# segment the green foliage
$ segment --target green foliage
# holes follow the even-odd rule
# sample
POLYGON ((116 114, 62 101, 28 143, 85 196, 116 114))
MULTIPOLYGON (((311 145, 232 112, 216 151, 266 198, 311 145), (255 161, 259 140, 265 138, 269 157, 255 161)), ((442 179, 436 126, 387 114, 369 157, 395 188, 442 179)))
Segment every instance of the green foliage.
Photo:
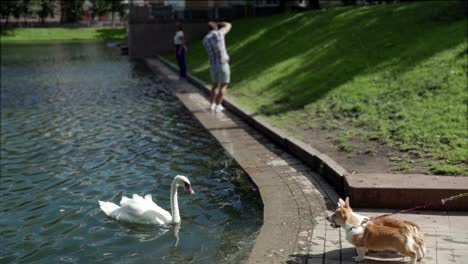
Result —
POLYGON ((109 7, 109 2, 106 0, 90 0, 91 4, 92 4, 91 9, 92 16, 94 17, 103 15, 108 11, 109 7))
POLYGON ((112 16, 112 25, 114 25, 114 14, 117 13, 122 17, 125 15, 125 9, 126 11, 125 5, 123 5, 121 0, 106 0, 109 1, 109 11, 111 12, 112 16))
POLYGON ((440 174, 457 175, 466 175, 467 171, 463 167, 446 164, 442 165, 438 163, 432 163, 431 166, 432 171, 436 174, 440 174))
POLYGON ((127 38, 126 29, 123 27, 85 27, 66 26, 62 27, 32 28, 2 28, 0 42, 23 41, 53 41, 84 40, 124 40, 127 38))
MULTIPOLYGON (((60 3, 61 13, 61 23, 74 23, 78 21, 83 12, 83 5, 86 0, 11 0, 3 1, 0 7, 0 14, 2 18, 6 18, 6 23, 8 23, 8 18, 13 15, 15 18, 26 17, 32 14, 32 9, 41 18, 41 22, 44 23, 47 17, 53 17, 57 3, 60 3)), ((121 0, 90 0, 91 6, 91 12, 93 17, 104 15, 108 12, 111 12, 113 22, 114 20, 114 14, 118 13, 121 17, 125 17, 127 12, 126 5, 123 4, 121 0)))
MULTIPOLYGON (((458 2, 433 2, 347 7, 258 18, 248 18, 233 22, 233 29, 226 40, 231 58, 232 79, 229 96, 250 110, 271 119, 293 121, 300 119, 331 129, 335 127, 350 127, 361 132, 360 140, 374 140, 427 160, 427 167, 432 167, 435 173, 452 173, 458 167, 463 174, 468 174, 467 163, 468 118, 467 57, 467 19, 458 2), (439 167, 429 165, 436 159, 439 167)), ((206 53, 201 42, 191 44, 187 57, 190 71, 202 79, 209 81, 209 66, 206 53)), ((345 144, 343 149, 350 150, 345 144)), ((167 57, 174 60, 172 54, 167 57)))
POLYGON ((347 130, 338 134, 335 140, 337 146, 340 151, 347 152, 347 153, 351 152, 353 148, 350 142, 351 140, 355 135, 355 131, 351 130, 347 130))
POLYGON ((83 12, 83 4, 86 0, 60 0, 62 16, 62 22, 69 23, 73 23, 77 22, 80 18, 83 12))
POLYGON ((112 24, 114 24, 114 17, 115 13, 119 14, 121 18, 126 16, 126 6, 119 0, 90 0, 90 1, 92 5, 91 9, 92 15, 93 17, 100 16, 108 12, 111 12, 112 18, 112 24))
POLYGON ((24 19, 32 14, 32 10, 31 9, 32 5, 31 0, 22 0, 19 5, 20 13, 20 15, 24 17, 24 19))
POLYGON ((0 6, 0 14, 2 18, 5 18, 6 22, 7 25, 8 23, 8 18, 12 15, 16 16, 19 12, 19 6, 20 0, 13 0, 9 1, 6 1, 1 3, 0 6))
POLYGON ((40 8, 37 10, 37 14, 41 19, 41 23, 44 24, 46 18, 48 17, 52 17, 54 16, 55 6, 55 0, 40 0, 39 3, 40 8))

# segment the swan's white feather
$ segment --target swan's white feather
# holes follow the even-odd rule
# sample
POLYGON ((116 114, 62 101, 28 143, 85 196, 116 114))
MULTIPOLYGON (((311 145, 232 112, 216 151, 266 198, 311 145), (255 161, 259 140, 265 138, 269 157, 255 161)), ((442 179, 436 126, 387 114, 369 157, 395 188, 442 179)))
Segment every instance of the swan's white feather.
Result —
POLYGON ((119 206, 113 203, 109 202, 99 201, 100 207, 103 212, 107 215, 109 216, 116 210, 120 208, 119 206))
POLYGON ((146 194, 144 198, 147 200, 152 201, 152 195, 151 194, 147 194, 147 196, 146 194))
POLYGON ((99 202, 101 209, 109 216, 117 220, 134 223, 147 224, 155 224, 159 225, 168 224, 172 222, 172 217, 170 213, 153 202, 150 195, 146 195, 145 198, 142 197, 137 194, 133 194, 132 198, 122 197, 121 201, 119 206, 113 203, 100 201, 99 202))
POLYGON ((129 198, 125 196, 122 196, 120 203, 121 206, 126 203, 129 198))
POLYGON ((120 202, 120 206, 110 202, 99 201, 100 207, 103 212, 114 219, 133 223, 150 224, 165 225, 163 224, 180 223, 180 217, 177 202, 177 187, 187 185, 191 188, 188 189, 190 194, 194 193, 190 186, 190 182, 184 175, 176 175, 171 186, 171 207, 175 199, 175 214, 174 219, 171 213, 165 210, 152 201, 152 197, 149 193, 143 197, 133 193, 132 198, 130 198, 123 196, 120 202))

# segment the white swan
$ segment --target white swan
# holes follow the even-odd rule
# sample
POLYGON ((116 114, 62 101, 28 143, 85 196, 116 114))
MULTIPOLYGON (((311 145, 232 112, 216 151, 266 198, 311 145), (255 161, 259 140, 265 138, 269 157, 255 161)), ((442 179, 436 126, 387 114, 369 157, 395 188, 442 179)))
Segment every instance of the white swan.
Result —
POLYGON ((170 198, 172 214, 162 208, 153 202, 151 194, 147 194, 144 198, 136 194, 133 194, 132 198, 122 197, 121 201, 119 206, 111 202, 99 201, 101 210, 108 216, 120 221, 143 224, 154 224, 159 225, 180 223, 180 217, 178 204, 177 191, 178 187, 183 185, 190 194, 194 194, 189 180, 185 176, 177 175, 172 182, 170 198))

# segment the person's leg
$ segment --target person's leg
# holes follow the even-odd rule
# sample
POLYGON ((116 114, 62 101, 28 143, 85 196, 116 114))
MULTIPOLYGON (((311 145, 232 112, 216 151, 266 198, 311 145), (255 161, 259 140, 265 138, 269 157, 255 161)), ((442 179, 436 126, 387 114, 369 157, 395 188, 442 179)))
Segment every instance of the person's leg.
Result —
POLYGON ((224 110, 222 106, 222 102, 227 89, 228 84, 230 81, 230 68, 228 63, 221 65, 220 70, 220 74, 219 79, 220 77, 220 82, 218 94, 215 101, 217 110, 218 112, 224 110))
POLYGON ((181 55, 181 59, 180 74, 182 78, 187 78, 187 69, 185 57, 185 48, 181 47, 182 50, 181 55))
POLYGON ((183 48, 179 45, 176 45, 176 58, 178 63, 179 69, 179 74, 181 78, 182 76, 182 69, 184 62, 182 56, 182 55, 183 54, 179 53, 179 49, 183 48))
POLYGON ((215 100, 216 100, 219 89, 218 73, 218 68, 214 65, 213 64, 210 68, 210 72, 211 78, 213 83, 210 95, 210 108, 211 110, 215 110, 215 100))
POLYGON ((215 104, 216 99, 218 94, 219 88, 219 84, 218 82, 214 82, 211 90, 210 97, 210 107, 213 111, 214 110, 215 104))
POLYGON ((215 100, 216 105, 221 105, 225 94, 226 89, 228 84, 226 83, 221 83, 219 86, 219 90, 218 90, 216 99, 215 100))

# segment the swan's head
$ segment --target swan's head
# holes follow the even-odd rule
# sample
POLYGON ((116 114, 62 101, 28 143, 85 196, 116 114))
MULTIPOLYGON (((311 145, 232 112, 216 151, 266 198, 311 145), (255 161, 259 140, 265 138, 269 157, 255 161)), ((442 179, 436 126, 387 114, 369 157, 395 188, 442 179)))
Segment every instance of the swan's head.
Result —
POLYGON ((174 183, 176 184, 176 187, 183 186, 190 194, 194 194, 195 193, 192 188, 190 182, 187 177, 181 175, 177 175, 174 179, 174 183))

